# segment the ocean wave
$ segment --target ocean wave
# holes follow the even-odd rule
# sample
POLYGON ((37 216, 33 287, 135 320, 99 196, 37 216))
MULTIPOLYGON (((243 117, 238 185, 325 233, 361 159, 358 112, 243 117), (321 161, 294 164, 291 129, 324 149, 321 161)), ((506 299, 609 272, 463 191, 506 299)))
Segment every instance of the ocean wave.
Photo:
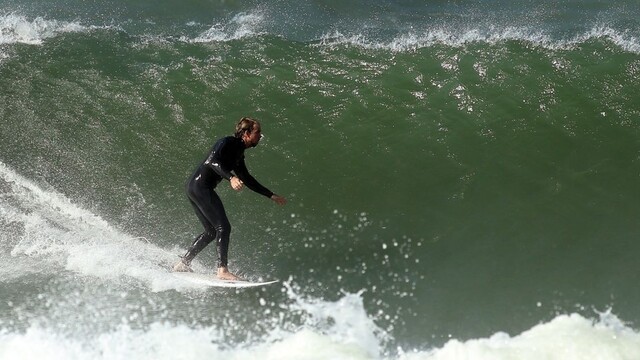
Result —
MULTIPOLYGON (((629 30, 622 30, 601 24, 593 26, 590 30, 563 38, 536 27, 492 26, 471 28, 466 26, 458 28, 445 27, 429 28, 422 30, 412 30, 404 32, 398 29, 394 36, 394 29, 385 35, 373 35, 367 32, 340 30, 332 30, 319 37, 306 40, 316 46, 328 47, 345 46, 353 46, 361 48, 397 52, 407 52, 439 45, 461 47, 479 43, 495 44, 507 41, 521 41, 545 48, 557 50, 572 49, 579 45, 594 39, 605 39, 613 43, 625 52, 640 54, 640 40, 636 34, 629 30)), ((141 33, 132 30, 126 31, 132 36, 139 37, 144 41, 151 39, 162 42, 173 42, 177 40, 190 43, 226 42, 256 38, 269 35, 286 39, 288 35, 272 31, 272 14, 262 9, 255 9, 250 11, 238 13, 226 20, 211 25, 207 25, 191 21, 183 24, 186 33, 193 33, 194 29, 206 27, 193 35, 178 34, 176 29, 169 31, 142 26, 141 33)), ((111 29, 119 31, 125 31, 121 25, 84 25, 78 22, 61 21, 42 17, 29 18, 18 13, 0 14, 0 45, 20 43, 39 45, 45 40, 65 33, 90 31, 97 29, 111 29)))

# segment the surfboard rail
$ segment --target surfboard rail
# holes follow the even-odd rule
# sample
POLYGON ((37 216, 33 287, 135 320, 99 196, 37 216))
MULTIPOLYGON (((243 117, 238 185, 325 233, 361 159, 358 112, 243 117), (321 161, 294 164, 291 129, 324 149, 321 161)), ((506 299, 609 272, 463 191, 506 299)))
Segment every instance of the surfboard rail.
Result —
POLYGON ((196 284, 214 287, 239 288, 259 287, 279 282, 279 280, 272 280, 256 282, 244 280, 223 280, 216 278, 216 276, 212 274, 206 274, 190 272, 173 272, 172 274, 177 277, 196 284))

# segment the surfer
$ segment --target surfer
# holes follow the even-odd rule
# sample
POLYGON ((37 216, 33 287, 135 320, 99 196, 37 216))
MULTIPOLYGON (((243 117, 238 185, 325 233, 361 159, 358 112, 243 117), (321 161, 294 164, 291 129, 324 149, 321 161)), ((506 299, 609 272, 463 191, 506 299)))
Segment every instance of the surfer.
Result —
POLYGON ((235 136, 223 137, 216 142, 205 160, 196 170, 190 178, 186 187, 188 198, 204 228, 204 232, 197 237, 180 261, 174 265, 173 270, 179 272, 191 272, 190 264, 194 257, 211 242, 215 240, 217 251, 217 277, 226 280, 238 280, 239 278, 228 270, 228 250, 231 227, 221 200, 214 188, 224 179, 229 181, 230 185, 234 190, 239 191, 246 185, 250 189, 269 198, 279 205, 284 205, 287 200, 283 197, 275 194, 261 184, 250 175, 244 161, 245 149, 256 147, 262 137, 260 124, 256 119, 245 117, 240 120, 236 126, 235 136))

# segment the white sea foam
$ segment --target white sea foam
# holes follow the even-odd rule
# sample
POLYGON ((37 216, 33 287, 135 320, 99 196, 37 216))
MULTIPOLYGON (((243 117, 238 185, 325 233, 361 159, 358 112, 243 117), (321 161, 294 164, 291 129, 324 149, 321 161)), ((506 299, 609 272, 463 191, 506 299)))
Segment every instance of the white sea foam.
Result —
MULTIPOLYGON (((74 204, 68 198, 54 190, 45 189, 18 174, 0 161, 0 189, 4 189, 0 203, 0 224, 4 225, 0 233, 0 246, 3 254, 13 257, 2 262, 11 264, 10 268, 0 264, 0 277, 15 277, 17 273, 53 273, 65 270, 82 276, 91 277, 107 281, 118 281, 123 278, 133 278, 146 285, 154 291, 199 287, 191 283, 173 276, 167 270, 170 264, 178 259, 176 255, 161 248, 148 241, 127 234, 115 228, 102 218, 74 204)), ((194 265, 197 269, 202 266, 195 261, 194 265)))
MULTIPOLYGON (((123 322, 112 329, 97 333, 83 333, 73 336, 60 333, 44 325, 49 323, 46 319, 41 321, 34 320, 32 325, 25 331, 9 331, 3 328, 0 321, 0 358, 25 359, 191 359, 211 358, 216 359, 379 359, 382 351, 380 346, 385 334, 366 313, 361 294, 346 294, 336 301, 304 298, 289 283, 285 283, 289 300, 279 306, 279 311, 296 314, 302 322, 291 327, 290 321, 276 314, 267 323, 269 330, 260 333, 243 343, 228 347, 227 333, 222 328, 190 326, 167 321, 156 321, 142 329, 123 322)), ((255 305, 258 309, 267 303, 261 298, 255 305)), ((235 326, 231 321, 225 329, 231 330, 235 326)))
POLYGON ((37 17, 33 19, 29 19, 24 16, 13 13, 0 15, 0 45, 5 44, 22 43, 35 45, 39 45, 46 39, 54 37, 61 33, 76 32, 81 32, 87 30, 87 27, 74 22, 68 22, 53 20, 49 20, 42 17, 37 17))
POLYGON ((545 44, 551 43, 551 39, 542 33, 534 33, 515 28, 506 28, 502 30, 491 29, 490 31, 475 29, 464 31, 455 31, 443 29, 434 29, 423 32, 413 32, 398 35, 390 41, 384 41, 372 40, 363 35, 345 35, 339 32, 335 32, 324 36, 321 40, 321 44, 331 46, 345 44, 359 46, 364 48, 388 50, 398 52, 414 50, 440 44, 458 47, 473 43, 495 43, 508 40, 526 40, 538 43, 545 44))
POLYGON ((192 40, 184 39, 183 40, 197 43, 220 42, 235 40, 258 35, 262 32, 260 30, 264 20, 264 16, 261 12, 257 11, 256 12, 246 13, 242 13, 235 15, 227 24, 216 24, 192 40))
POLYGON ((396 52, 414 51, 418 49, 430 47, 438 44, 456 47, 461 47, 476 43, 494 44, 506 41, 524 41, 540 47, 554 49, 570 49, 592 39, 607 39, 626 51, 634 53, 640 53, 640 42, 638 38, 627 33, 618 31, 606 26, 597 26, 586 32, 568 39, 557 39, 541 30, 513 27, 482 29, 429 29, 422 32, 413 31, 405 34, 398 35, 389 41, 381 41, 377 39, 373 39, 361 34, 350 35, 339 32, 333 32, 321 37, 320 46, 330 46, 350 45, 368 49, 385 50, 396 52))
POLYGON ((519 335, 512 337, 505 333, 498 333, 488 338, 476 339, 466 341, 452 340, 447 343, 441 348, 423 352, 417 352, 400 356, 404 360, 499 360, 503 359, 518 360, 537 360, 541 359, 556 360, 627 360, 640 359, 640 333, 626 326, 616 317, 610 313, 604 313, 599 321, 592 321, 577 314, 561 315, 549 322, 535 326, 519 335))
POLYGON ((604 38, 609 40, 624 50, 631 53, 640 54, 640 39, 626 32, 620 32, 604 25, 595 27, 585 34, 580 36, 573 40, 573 44, 581 43, 589 39, 600 38, 604 38))
MULTIPOLYGON (((0 358, 13 359, 196 359, 204 358, 217 359, 268 360, 272 359, 319 360, 354 359, 447 360, 634 360, 640 359, 640 333, 624 325, 610 313, 598 321, 593 321, 576 314, 558 316, 549 322, 537 325, 521 334, 512 337, 504 333, 498 333, 489 337, 464 341, 455 339, 438 348, 407 351, 388 356, 366 341, 372 338, 375 328, 367 328, 366 323, 348 323, 336 325, 326 329, 319 329, 306 325, 294 331, 272 330, 270 336, 250 343, 231 347, 225 346, 225 339, 218 329, 210 327, 197 328, 160 322, 153 323, 146 329, 134 329, 127 325, 121 325, 115 330, 97 334, 86 334, 86 338, 71 338, 35 324, 24 332, 0 331, 0 358), (349 326, 355 325, 350 331, 353 336, 343 337, 345 324, 349 326)), ((333 303, 309 304, 305 305, 331 308, 341 316, 349 312, 361 313, 361 308, 347 307, 339 302, 333 303)))

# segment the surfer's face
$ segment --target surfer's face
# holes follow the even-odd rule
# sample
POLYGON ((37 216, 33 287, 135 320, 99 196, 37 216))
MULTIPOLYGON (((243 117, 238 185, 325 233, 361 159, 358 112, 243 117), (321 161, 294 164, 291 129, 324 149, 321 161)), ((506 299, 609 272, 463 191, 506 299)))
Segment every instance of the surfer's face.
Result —
POLYGON ((257 146, 257 145, 262 137, 260 125, 259 124, 255 124, 251 132, 245 134, 243 138, 243 140, 247 148, 257 146))

